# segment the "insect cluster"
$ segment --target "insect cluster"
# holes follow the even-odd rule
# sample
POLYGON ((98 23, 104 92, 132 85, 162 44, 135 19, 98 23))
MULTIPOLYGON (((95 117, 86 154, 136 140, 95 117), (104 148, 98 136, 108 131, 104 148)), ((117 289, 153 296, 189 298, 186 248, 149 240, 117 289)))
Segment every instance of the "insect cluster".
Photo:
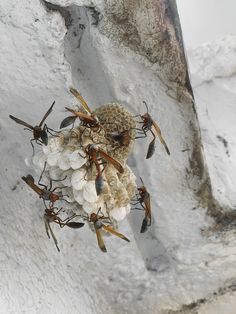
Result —
POLYGON ((107 252, 102 235, 109 233, 129 242, 129 239, 117 231, 118 222, 124 219, 129 213, 131 209, 144 211, 144 216, 140 233, 145 232, 151 224, 151 207, 150 196, 142 180, 142 186, 137 189, 135 181, 137 179, 127 164, 127 159, 132 152, 136 138, 146 138, 149 131, 153 137, 149 145, 146 158, 150 158, 154 154, 156 137, 160 139, 169 155, 169 150, 161 134, 161 130, 148 113, 147 107, 147 113, 135 117, 122 105, 115 103, 106 104, 92 111, 78 91, 71 87, 70 91, 79 101, 82 107, 65 108, 69 115, 60 123, 60 131, 54 131, 45 124, 46 119, 53 109, 53 103, 37 127, 33 126, 11 115, 9 117, 33 133, 33 137, 30 141, 33 149, 33 164, 42 170, 37 184, 32 175, 22 176, 23 181, 43 200, 44 208, 44 219, 47 236, 52 237, 59 252, 57 240, 51 228, 51 223, 55 223, 61 227, 80 228, 87 222, 90 228, 96 233, 98 245, 102 251, 107 252), (36 153, 33 142, 42 146, 42 150, 36 153), (132 204, 140 206, 131 208, 132 204), (137 117, 141 121, 135 121, 137 117), (140 123, 141 127, 136 127, 140 123))

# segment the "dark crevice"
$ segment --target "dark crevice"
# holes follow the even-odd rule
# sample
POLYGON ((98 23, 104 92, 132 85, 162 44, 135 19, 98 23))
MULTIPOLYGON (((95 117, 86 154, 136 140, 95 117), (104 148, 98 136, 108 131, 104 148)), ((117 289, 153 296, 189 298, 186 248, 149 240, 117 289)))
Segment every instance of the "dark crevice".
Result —
POLYGON ((228 293, 231 293, 236 291, 236 280, 231 278, 230 282, 227 282, 224 287, 220 288, 216 291, 211 294, 208 298, 204 298, 198 299, 198 300, 186 305, 182 305, 181 309, 175 310, 169 310, 163 311, 163 314, 196 314, 200 313, 199 310, 202 305, 205 304, 213 302, 219 297, 223 296, 228 293))
POLYGON ((72 24, 73 22, 73 20, 70 13, 68 9, 68 7, 62 7, 58 5, 56 5, 46 1, 47 0, 40 0, 41 2, 45 7, 47 11, 59 12, 64 19, 67 30, 72 24))
MULTIPOLYGON (((194 95, 191 83, 188 69, 188 65, 184 46, 183 36, 181 27, 180 20, 176 3, 176 0, 169 0, 166 5, 166 10, 165 12, 166 14, 172 22, 174 26, 176 38, 177 38, 179 45, 184 55, 184 61, 186 70, 186 74, 185 83, 184 85, 194 100, 194 95)), ((193 108, 195 112, 195 109, 196 111, 194 101, 193 104, 193 108)))
MULTIPOLYGON (((74 23, 73 14, 71 14, 70 9, 74 5, 62 7, 58 5, 54 4, 51 3, 45 0, 40 0, 41 2, 45 7, 47 11, 50 11, 59 12, 64 19, 66 28, 69 29, 72 25, 74 23)), ((102 17, 101 13, 94 7, 92 6, 86 6, 83 8, 85 8, 90 12, 92 20, 91 23, 94 26, 98 26, 99 22, 101 21, 102 17)))
POLYGON ((101 21, 102 17, 101 13, 96 9, 94 8, 96 7, 89 6, 84 7, 86 8, 90 11, 92 19, 93 19, 92 23, 93 24, 91 25, 98 26, 99 22, 101 21))
POLYGON ((111 90, 110 81, 105 75, 100 58, 100 54, 96 47, 93 46, 93 39, 89 28, 96 28, 102 18, 102 16, 96 8, 92 6, 79 6, 73 4, 69 6, 63 7, 51 3, 45 0, 40 0, 48 12, 59 12, 64 19, 67 30, 64 40, 64 54, 67 61, 71 66, 71 71, 73 84, 83 95, 86 99, 86 90, 90 97, 89 102, 95 104, 104 103, 115 100, 110 91, 111 90))

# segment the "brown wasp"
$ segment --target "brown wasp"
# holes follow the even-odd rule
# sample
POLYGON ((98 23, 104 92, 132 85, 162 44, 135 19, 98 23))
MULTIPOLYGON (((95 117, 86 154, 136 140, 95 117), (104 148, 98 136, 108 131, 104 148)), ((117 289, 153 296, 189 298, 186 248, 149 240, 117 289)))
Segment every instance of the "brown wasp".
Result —
POLYGON ((86 154, 87 152, 88 157, 88 161, 90 164, 90 166, 94 163, 97 170, 97 175, 95 181, 95 186, 97 194, 98 196, 102 191, 104 183, 102 175, 102 171, 100 167, 103 163, 99 163, 100 159, 105 159, 105 161, 111 163, 120 173, 124 173, 124 169, 122 165, 117 161, 110 156, 104 151, 100 148, 96 146, 93 144, 88 144, 85 149, 86 154))
POLYGON ((80 101, 86 113, 79 111, 74 110, 67 107, 65 107, 66 110, 74 114, 73 115, 66 118, 61 122, 60 129, 68 126, 74 123, 77 118, 79 118, 83 126, 91 128, 101 128, 98 118, 92 114, 92 112, 80 93, 76 90, 74 88, 70 88, 70 92, 80 101))
POLYGON ((61 180, 54 180, 50 179, 50 183, 49 187, 41 183, 42 176, 45 170, 46 164, 46 162, 45 162, 43 171, 40 176, 38 183, 36 186, 33 176, 29 174, 25 177, 23 175, 22 180, 23 180, 29 185, 31 189, 35 191, 39 196, 39 197, 43 199, 45 205, 46 207, 46 205, 45 201, 49 201, 49 206, 52 207, 54 203, 58 200, 63 200, 67 202, 67 200, 63 198, 62 192, 56 193, 54 192, 58 189, 62 189, 64 187, 54 187, 56 188, 52 189, 52 181, 63 181, 65 178, 61 180), (42 186, 44 188, 40 188, 38 185, 42 186))
POLYGON ((8 116, 17 123, 22 125, 25 126, 25 129, 33 132, 33 139, 30 140, 31 145, 33 149, 33 156, 34 154, 34 147, 33 142, 34 140, 37 144, 42 145, 42 144, 47 145, 48 143, 48 137, 47 132, 53 131, 52 129, 48 128, 46 124, 43 125, 44 122, 48 116, 52 111, 52 110, 55 103, 55 100, 51 106, 44 116, 39 124, 33 127, 33 126, 11 115, 8 116))
POLYGON ((152 119, 148 111, 148 107, 145 101, 143 101, 147 109, 147 111, 145 114, 141 115, 138 115, 141 117, 142 121, 142 126, 141 131, 144 136, 137 137, 135 138, 140 138, 147 137, 147 132, 150 131, 153 136, 153 140, 150 142, 147 153, 146 158, 147 159, 151 158, 154 153, 155 149, 155 145, 156 135, 157 135, 160 141, 163 145, 168 155, 170 155, 170 152, 165 141, 164 140, 162 136, 161 131, 159 127, 156 122, 152 119))
POLYGON ((142 178, 140 178, 141 181, 143 185, 142 186, 138 188, 139 196, 136 203, 132 204, 135 205, 140 204, 142 208, 133 208, 139 210, 144 210, 145 212, 145 216, 143 220, 141 228, 140 233, 143 233, 147 231, 148 226, 152 225, 151 224, 151 208, 150 195, 145 186, 144 185, 142 178))
POLYGON ((55 223, 59 225, 62 229, 65 226, 76 229, 80 228, 84 226, 84 223, 79 222, 71 221, 76 216, 75 214, 71 216, 66 218, 67 219, 62 220, 58 215, 62 208, 60 209, 56 212, 54 210, 56 207, 45 208, 44 218, 45 228, 47 234, 50 240, 50 234, 52 238, 59 253, 60 251, 60 249, 59 249, 57 240, 55 236, 51 227, 50 223, 55 223))
POLYGON ((98 215, 100 209, 99 209, 97 214, 93 213, 92 213, 88 219, 88 221, 93 223, 95 230, 97 238, 98 245, 100 249, 104 252, 107 252, 103 239, 101 232, 101 229, 103 229, 108 232, 128 242, 130 242, 131 241, 122 234, 114 230, 111 226, 107 225, 108 223, 112 224, 111 223, 110 221, 105 221, 106 220, 110 218, 108 217, 104 217, 104 215, 98 215))

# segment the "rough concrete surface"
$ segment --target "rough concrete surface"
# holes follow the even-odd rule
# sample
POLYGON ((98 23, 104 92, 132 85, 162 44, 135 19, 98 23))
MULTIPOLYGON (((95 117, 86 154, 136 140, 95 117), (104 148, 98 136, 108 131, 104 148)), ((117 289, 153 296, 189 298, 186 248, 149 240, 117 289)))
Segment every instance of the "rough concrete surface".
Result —
MULTIPOLYGON (((109 313, 150 314, 181 310, 183 306, 211 296, 236 275, 235 264, 236 257, 235 238, 233 231, 206 236, 200 231, 213 225, 214 220, 207 215, 197 194, 208 173, 202 153, 197 120, 191 98, 184 55, 177 59, 181 61, 182 79, 176 86, 159 64, 129 46, 126 41, 118 45, 120 36, 106 30, 106 20, 111 16, 106 12, 114 2, 101 0, 93 1, 50 1, 55 6, 47 5, 42 1, 1 0, 0 5, 1 66, 0 134, 1 146, 1 189, 0 276, 0 313, 109 313), (132 243, 125 244, 110 238, 106 240, 109 253, 105 254, 98 250, 94 234, 87 228, 83 230, 60 230, 54 227, 61 249, 60 255, 46 235, 42 219, 43 213, 42 203, 25 186, 20 178, 29 173, 35 174, 31 164, 32 151, 29 141, 29 134, 7 117, 10 113, 35 125, 54 100, 56 104, 53 112, 48 119, 49 125, 56 129, 64 116, 64 106, 75 103, 67 90, 71 85, 79 89, 93 109, 102 104, 115 101, 123 104, 135 114, 144 112, 143 99, 148 103, 150 112, 159 125, 171 152, 171 156, 167 156, 162 146, 158 144, 155 155, 147 161, 144 156, 149 142, 140 140, 136 145, 135 158, 130 159, 130 165, 138 176, 142 176, 152 196, 154 222, 150 231, 144 235, 139 234, 141 217, 137 212, 131 212, 129 220, 120 225, 120 230, 128 236, 132 243)), ((183 52, 176 32, 172 28, 178 50, 183 52)), ((155 2, 145 1, 150 11, 155 2)), ((157 2, 163 8, 169 1, 157 2)), ((232 299, 230 293, 225 298, 232 299)), ((117 4, 124 5, 121 0, 117 4)), ((148 20, 145 14, 144 22, 148 20)))

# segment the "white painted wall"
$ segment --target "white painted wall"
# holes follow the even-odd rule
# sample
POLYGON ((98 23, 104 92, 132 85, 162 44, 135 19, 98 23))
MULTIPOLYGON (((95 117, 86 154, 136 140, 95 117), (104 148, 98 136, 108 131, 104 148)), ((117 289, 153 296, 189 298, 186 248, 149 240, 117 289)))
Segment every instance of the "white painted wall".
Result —
MULTIPOLYGON (((0 56, 1 93, 0 106, 1 147, 0 172, 1 203, 0 214, 1 223, 0 234, 1 251, 0 256, 0 313, 26 313, 127 314, 160 313, 164 309, 175 309, 212 293, 236 275, 235 264, 236 251, 234 237, 214 238, 207 239, 201 235, 200 229, 212 222, 197 202, 192 189, 196 185, 186 173, 190 156, 182 150, 192 146, 192 136, 188 123, 193 119, 192 107, 187 104, 181 104, 166 94, 166 87, 151 68, 144 65, 138 56, 126 49, 113 47, 112 43, 95 28, 90 26, 88 12, 87 26, 79 51, 75 47, 70 66, 65 57, 65 49, 69 49, 64 40, 66 31, 63 19, 57 12, 47 12, 39 1, 1 0, 0 5, 0 35, 1 39, 0 56), (125 244, 110 237, 106 239, 108 252, 105 256, 97 247, 95 235, 88 230, 55 230, 62 251, 58 254, 52 242, 46 236, 42 220, 43 211, 42 204, 27 188, 20 178, 33 170, 30 164, 31 148, 28 142, 28 134, 7 118, 11 114, 36 123, 52 102, 56 101, 54 113, 47 121, 56 128, 64 115, 62 107, 73 102, 67 91, 72 82, 81 86, 84 97, 95 106, 105 101, 116 100, 125 104, 136 113, 142 108, 142 100, 147 100, 154 118, 158 120, 171 152, 171 157, 166 156, 164 150, 158 145, 156 155, 147 164, 143 157, 148 144, 143 142, 137 145, 136 156, 137 169, 149 186, 152 194, 154 223, 151 232, 141 239, 137 228, 140 217, 136 216, 120 226, 122 231, 131 239, 131 244, 125 244), (155 271, 148 271, 143 260, 147 256, 149 265, 155 271)), ((62 1, 53 1, 65 6, 73 3, 90 5, 89 1, 62 1)), ((104 1, 95 1, 99 8, 104 1)))
POLYGON ((235 20, 236 2, 233 0, 227 0, 223 1, 219 0, 176 0, 182 28, 183 32, 184 40, 187 48, 194 48, 205 42, 218 39, 225 36, 229 34, 236 34, 236 18, 235 20))

